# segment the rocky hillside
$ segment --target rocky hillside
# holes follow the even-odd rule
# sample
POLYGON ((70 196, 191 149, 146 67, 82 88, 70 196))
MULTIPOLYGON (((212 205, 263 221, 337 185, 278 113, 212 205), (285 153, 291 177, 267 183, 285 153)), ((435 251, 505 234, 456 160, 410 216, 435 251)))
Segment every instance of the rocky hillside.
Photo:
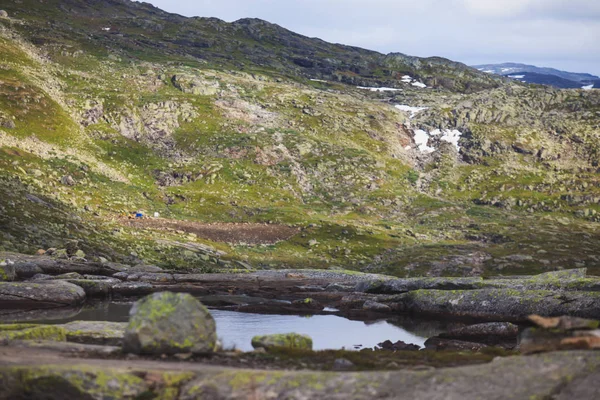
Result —
POLYGON ((523 274, 579 266, 600 273, 600 257, 597 227, 600 220, 600 95, 598 91, 560 90, 530 86, 496 77, 441 58, 423 59, 396 54, 387 55, 307 38, 260 20, 242 20, 230 24, 214 19, 180 17, 145 4, 126 1, 7 1, 1 6, 9 13, 0 22, 0 251, 31 253, 50 248, 65 249, 59 256, 76 256, 67 246, 77 241, 86 258, 136 263, 142 260, 171 268, 211 271, 292 266, 323 268, 343 267, 402 276, 523 274), (139 210, 162 218, 130 221, 127 214, 139 210))

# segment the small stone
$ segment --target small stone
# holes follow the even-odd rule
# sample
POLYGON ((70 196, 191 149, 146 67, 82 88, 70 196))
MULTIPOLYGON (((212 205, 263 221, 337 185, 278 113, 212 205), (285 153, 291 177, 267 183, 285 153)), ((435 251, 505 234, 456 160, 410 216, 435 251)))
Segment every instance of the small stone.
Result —
POLYGON ((258 336, 253 337, 251 343, 254 348, 262 347, 268 350, 276 348, 286 348, 295 349, 312 350, 313 343, 311 338, 308 336, 295 333, 290 333, 286 334, 278 334, 258 336))
POLYGON ((47 253, 46 250, 42 249, 38 249, 40 250, 37 250, 36 254, 40 256, 45 255, 47 253))
POLYGON ((70 186, 75 186, 76 184, 76 182, 72 176, 68 175, 61 177, 61 182, 63 185, 70 186))
POLYGON ((351 369, 354 367, 354 363, 348 360, 343 358, 340 358, 335 360, 333 366, 333 370, 338 371, 343 371, 351 369))

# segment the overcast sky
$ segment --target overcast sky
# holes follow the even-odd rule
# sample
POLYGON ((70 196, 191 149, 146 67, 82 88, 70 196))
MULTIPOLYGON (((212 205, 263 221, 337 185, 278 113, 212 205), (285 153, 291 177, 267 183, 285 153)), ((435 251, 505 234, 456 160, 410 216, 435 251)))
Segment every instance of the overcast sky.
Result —
POLYGON ((486 63, 517 62, 563 69, 574 72, 587 72, 600 75, 600 0, 193 0, 147 0, 161 9, 187 16, 217 17, 230 22, 241 18, 254 17, 269 21, 301 34, 334 42, 358 46, 386 53, 397 52, 419 56, 441 56, 472 65, 486 63))

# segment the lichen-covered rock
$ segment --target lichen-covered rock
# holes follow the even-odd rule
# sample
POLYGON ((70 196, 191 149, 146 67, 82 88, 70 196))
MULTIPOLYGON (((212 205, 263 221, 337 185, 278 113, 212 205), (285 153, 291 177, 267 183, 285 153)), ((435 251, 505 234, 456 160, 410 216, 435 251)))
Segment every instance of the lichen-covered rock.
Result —
POLYGON ((138 354, 170 354, 185 353, 204 354, 213 352, 216 345, 216 326, 213 318, 206 307, 190 294, 177 294, 169 292, 161 292, 146 297, 135 303, 130 313, 130 320, 127 326, 123 343, 123 351, 138 354))
POLYGON ((442 290, 465 290, 482 289, 489 285, 480 278, 471 277, 467 278, 424 277, 422 278, 388 279, 366 281, 358 283, 355 288, 356 292, 361 292, 377 294, 398 294, 421 289, 442 290))
POLYGON ((100 321, 75 321, 62 325, 66 332, 67 341, 76 343, 102 345, 121 346, 127 323, 100 321))
POLYGON ((312 350, 313 343, 311 338, 308 336, 295 333, 290 333, 286 334, 278 334, 258 336, 253 337, 251 343, 254 348, 264 348, 268 350, 275 348, 287 348, 308 350, 312 350))
POLYGON ((0 281, 14 281, 16 277, 16 272, 15 267, 13 262, 6 260, 0 260, 0 281))
POLYGON ((446 291, 436 290, 420 290, 398 295, 395 300, 397 304, 397 309, 401 311, 424 315, 451 317, 463 317, 497 321, 527 321, 529 316, 533 314, 548 316, 570 315, 585 318, 600 319, 600 292, 561 292, 541 290, 487 289, 483 290, 446 291))
POLYGON ((128 399, 141 398, 150 392, 150 383, 139 377, 124 371, 113 371, 109 369, 104 370, 78 366, 76 367, 56 365, 51 365, 43 367, 16 367, 10 370, 4 369, 0 372, 0 381, 4 384, 0 399, 46 399, 50 400, 71 399, 128 399))
POLYGON ((76 305, 82 303, 85 299, 85 291, 80 287, 64 281, 42 281, 40 282, 0 282, 0 304, 5 304, 15 308, 36 306, 41 307, 51 307, 71 305, 76 305))
POLYGON ((66 340, 66 332, 64 328, 58 326, 48 325, 15 324, 10 324, 8 325, 0 325, 0 340, 41 340, 64 341, 66 340))

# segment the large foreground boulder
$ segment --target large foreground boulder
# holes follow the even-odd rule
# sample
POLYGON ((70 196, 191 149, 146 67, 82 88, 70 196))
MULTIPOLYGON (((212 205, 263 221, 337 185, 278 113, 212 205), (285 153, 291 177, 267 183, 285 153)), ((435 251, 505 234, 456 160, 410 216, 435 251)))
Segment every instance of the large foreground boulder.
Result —
POLYGON ((123 351, 138 354, 172 354, 185 353, 204 354, 213 352, 216 345, 216 324, 208 309, 194 297, 188 294, 177 294, 169 292, 161 292, 146 297, 135 303, 130 313, 130 320, 125 332, 123 343, 123 351))
POLYGON ((66 306, 80 304, 86 299, 85 291, 80 287, 64 281, 45 281, 41 282, 0 282, 0 308, 14 308, 37 307, 42 308, 66 306))

